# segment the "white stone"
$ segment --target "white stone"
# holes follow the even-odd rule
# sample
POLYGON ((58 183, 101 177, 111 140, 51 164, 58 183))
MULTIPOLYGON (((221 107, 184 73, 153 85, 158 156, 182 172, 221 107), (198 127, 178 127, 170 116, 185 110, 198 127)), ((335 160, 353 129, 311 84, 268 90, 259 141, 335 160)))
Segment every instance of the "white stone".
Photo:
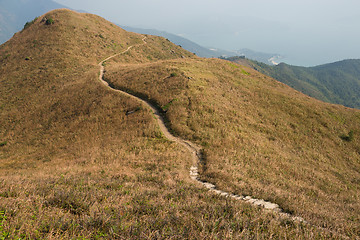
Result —
POLYGON ((221 194, 219 195, 226 197, 229 195, 229 194, 225 192, 221 192, 221 194))
POLYGON ((207 182, 203 183, 203 184, 206 188, 211 189, 215 188, 215 185, 214 185, 210 183, 205 183, 207 182))

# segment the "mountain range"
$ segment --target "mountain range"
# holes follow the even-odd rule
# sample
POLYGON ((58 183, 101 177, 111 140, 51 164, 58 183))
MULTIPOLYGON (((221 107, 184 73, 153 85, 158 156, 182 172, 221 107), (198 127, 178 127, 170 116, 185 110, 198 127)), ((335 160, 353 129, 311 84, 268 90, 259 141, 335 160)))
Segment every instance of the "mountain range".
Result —
POLYGON ((120 26, 124 29, 128 31, 135 32, 143 34, 147 34, 164 37, 168 39, 172 42, 176 44, 181 46, 188 51, 192 52, 201 57, 210 58, 215 57, 219 57, 223 58, 237 56, 245 56, 249 59, 255 60, 261 62, 272 65, 277 64, 277 60, 281 59, 281 56, 278 54, 270 54, 266 53, 258 52, 248 49, 243 49, 235 51, 230 51, 214 48, 213 47, 207 48, 200 45, 185 38, 165 31, 161 31, 154 29, 149 29, 137 28, 126 26, 120 26))
POLYGON ((8 41, 0 46, 0 227, 0 238, 56 239, 130 239, 190 239, 256 239, 282 238, 299 239, 355 239, 359 237, 360 111, 320 101, 303 94, 280 82, 249 67, 220 59, 201 58, 162 37, 128 32, 98 16, 62 9, 49 12, 30 22, 25 29, 17 33, 8 41), (205 188, 192 178, 194 165, 199 168, 197 178, 231 194, 232 198, 226 198, 205 188), (282 212, 267 212, 253 205, 249 199, 262 199, 277 204, 282 212), (190 146, 198 146, 197 154, 188 150, 190 146), (154 113, 148 105, 153 105, 158 112, 154 113), (166 127, 172 135, 163 134, 166 127), (183 139, 183 145, 173 139, 183 139))
POLYGON ((312 67, 304 67, 294 66, 283 63, 276 66, 271 66, 255 61, 247 60, 243 58, 235 57, 228 58, 228 60, 247 65, 292 87, 310 96, 318 99, 324 101, 343 105, 349 107, 360 109, 360 59, 345 60, 333 63, 312 67))

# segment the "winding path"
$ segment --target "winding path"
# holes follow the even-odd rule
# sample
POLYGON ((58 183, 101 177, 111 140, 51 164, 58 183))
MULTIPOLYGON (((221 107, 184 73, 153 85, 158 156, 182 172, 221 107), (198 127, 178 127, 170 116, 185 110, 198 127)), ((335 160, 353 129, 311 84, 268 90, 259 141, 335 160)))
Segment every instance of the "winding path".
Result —
MULTIPOLYGON (((182 139, 171 134, 169 130, 166 126, 163 118, 157 109, 154 105, 140 98, 123 91, 110 87, 108 82, 106 82, 103 78, 105 70, 104 66, 104 62, 127 52, 134 47, 147 44, 144 37, 142 40, 143 42, 142 44, 134 45, 129 47, 124 51, 117 54, 111 56, 105 59, 99 63, 100 68, 99 81, 107 87, 112 91, 120 93, 129 97, 137 101, 141 102, 151 109, 156 119, 161 131, 168 140, 178 143, 185 147, 192 154, 193 164, 190 169, 190 177, 199 184, 206 188, 211 192, 219 195, 225 197, 249 203, 255 206, 261 207, 266 210, 278 213, 280 217, 293 220, 293 221, 308 224, 303 218, 286 213, 280 208, 278 204, 273 203, 266 201, 262 199, 257 199, 250 196, 245 196, 232 194, 218 189, 213 184, 200 180, 199 175, 198 167, 202 160, 201 148, 193 143, 189 141, 182 139)), ((339 235, 339 233, 320 227, 317 227, 327 232, 330 232, 334 234, 339 235)), ((348 237, 341 235, 341 236, 348 239, 348 237)))
POLYGON ((241 200, 266 209, 271 211, 278 212, 281 216, 285 217, 290 218, 295 221, 305 222, 302 218, 298 217, 291 216, 290 214, 284 213, 278 204, 273 203, 266 201, 262 199, 257 199, 250 196, 244 196, 232 194, 215 188, 217 187, 210 183, 200 180, 199 177, 198 165, 199 165, 202 159, 201 148, 193 143, 189 141, 182 139, 171 134, 169 130, 166 126, 163 118, 155 106, 149 102, 121 90, 115 89, 109 86, 109 83, 104 80, 104 74, 105 70, 104 63, 109 60, 115 57, 123 54, 127 52, 134 47, 147 44, 144 37, 142 40, 143 42, 142 44, 131 46, 122 52, 118 53, 107 58, 102 61, 98 64, 100 68, 99 80, 112 91, 118 92, 144 104, 149 107, 155 116, 161 131, 168 140, 175 142, 184 146, 192 155, 193 161, 193 165, 190 169, 190 178, 202 185, 209 190, 209 191, 224 197, 229 197, 237 200, 241 200))

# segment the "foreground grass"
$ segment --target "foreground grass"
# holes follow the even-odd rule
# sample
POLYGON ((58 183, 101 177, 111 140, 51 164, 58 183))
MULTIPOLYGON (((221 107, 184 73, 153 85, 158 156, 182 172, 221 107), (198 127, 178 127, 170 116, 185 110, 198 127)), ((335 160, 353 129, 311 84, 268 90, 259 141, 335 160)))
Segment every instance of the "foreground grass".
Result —
POLYGON ((80 162, 76 164, 68 162, 41 164, 33 168, 1 170, 0 187, 0 209, 6 218, 3 224, 2 234, 12 239, 65 239, 167 239, 241 239, 277 239, 281 238, 304 239, 329 238, 330 236, 305 226, 284 220, 280 220, 275 216, 250 205, 229 200, 213 195, 189 182, 183 174, 183 163, 178 159, 187 159, 187 152, 183 153, 185 158, 181 158, 170 151, 176 150, 182 152, 174 144, 163 141, 151 145, 162 150, 158 151, 148 147, 132 158, 126 157, 109 162, 88 163, 80 162))

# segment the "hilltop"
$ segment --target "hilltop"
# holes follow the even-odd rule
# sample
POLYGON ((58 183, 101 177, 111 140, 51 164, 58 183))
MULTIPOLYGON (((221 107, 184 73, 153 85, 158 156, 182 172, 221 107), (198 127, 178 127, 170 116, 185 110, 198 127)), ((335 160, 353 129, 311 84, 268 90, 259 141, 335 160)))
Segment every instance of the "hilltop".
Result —
POLYGON ((328 64, 321 65, 313 67, 304 67, 294 66, 283 63, 276 66, 271 66, 255 61, 245 61, 237 57, 233 57, 228 59, 228 60, 247 65, 261 72, 262 73, 272 77, 279 81, 284 83, 310 96, 320 100, 332 103, 339 104, 349 107, 360 109, 360 60, 358 59, 345 60, 328 64))
POLYGON ((0 235, 9 235, 13 238, 147 238, 151 239, 168 238, 182 239, 187 238, 338 238, 336 234, 320 230, 317 225, 352 238, 359 236, 359 199, 360 111, 324 103, 308 97, 273 79, 246 67, 218 59, 202 59, 163 38, 128 32, 97 16, 62 9, 50 12, 40 17, 0 47, 0 126, 0 215, 2 222, 0 235), (149 109, 138 101, 109 90, 98 81, 99 69, 98 63, 108 57, 121 52, 125 52, 104 63, 106 79, 112 87, 125 90, 149 100, 160 109, 172 133, 201 146, 204 158, 200 172, 203 179, 226 191, 263 198, 279 204, 286 211, 302 217, 312 224, 307 225, 280 218, 276 213, 266 212, 249 204, 211 194, 190 179, 191 155, 186 149, 164 137, 149 109))

